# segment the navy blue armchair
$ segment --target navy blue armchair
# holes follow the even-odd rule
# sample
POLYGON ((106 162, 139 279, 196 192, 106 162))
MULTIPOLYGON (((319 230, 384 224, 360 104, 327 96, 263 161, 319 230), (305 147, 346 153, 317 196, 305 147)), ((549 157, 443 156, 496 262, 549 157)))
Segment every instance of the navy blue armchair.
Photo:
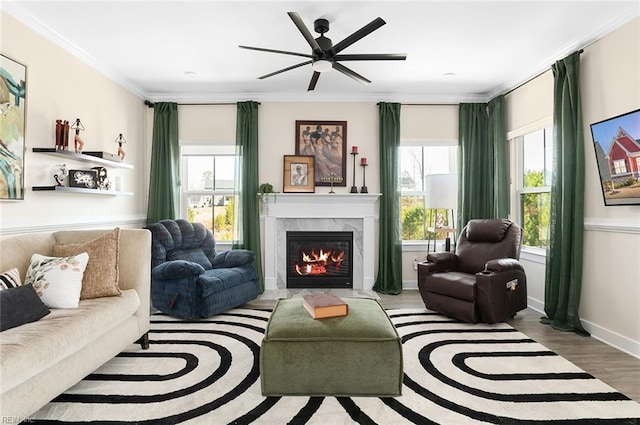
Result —
POLYGON ((215 248, 216 242, 212 233, 200 223, 192 223, 184 219, 170 220, 166 219, 146 227, 152 234, 151 300, 154 307, 166 314, 183 319, 195 319, 209 317, 241 305, 256 298, 258 294, 257 275, 253 265, 256 254, 250 250, 239 249, 217 252, 215 248))

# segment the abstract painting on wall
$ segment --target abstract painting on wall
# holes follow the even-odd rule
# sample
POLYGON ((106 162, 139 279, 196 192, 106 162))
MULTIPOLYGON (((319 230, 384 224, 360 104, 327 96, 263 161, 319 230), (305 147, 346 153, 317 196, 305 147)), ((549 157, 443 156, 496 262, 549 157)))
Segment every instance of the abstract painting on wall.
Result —
POLYGON ((25 145, 26 91, 27 71, 26 66, 4 55, 0 55, 0 200, 24 200, 24 161, 25 145))

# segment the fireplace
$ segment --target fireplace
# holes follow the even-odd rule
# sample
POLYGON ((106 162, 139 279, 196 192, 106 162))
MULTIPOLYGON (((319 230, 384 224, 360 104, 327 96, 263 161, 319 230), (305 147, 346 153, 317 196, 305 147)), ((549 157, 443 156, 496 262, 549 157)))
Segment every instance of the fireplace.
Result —
POLYGON ((287 288, 353 288, 353 232, 343 231, 286 231, 286 240, 287 277, 286 284, 287 288))

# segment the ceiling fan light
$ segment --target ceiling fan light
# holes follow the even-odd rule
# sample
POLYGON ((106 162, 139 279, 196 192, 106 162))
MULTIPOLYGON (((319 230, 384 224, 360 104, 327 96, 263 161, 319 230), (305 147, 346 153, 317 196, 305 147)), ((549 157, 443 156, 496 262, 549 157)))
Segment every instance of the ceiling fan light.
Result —
POLYGON ((332 69, 332 62, 328 60, 321 59, 313 62, 312 67, 314 71, 323 73, 332 69))

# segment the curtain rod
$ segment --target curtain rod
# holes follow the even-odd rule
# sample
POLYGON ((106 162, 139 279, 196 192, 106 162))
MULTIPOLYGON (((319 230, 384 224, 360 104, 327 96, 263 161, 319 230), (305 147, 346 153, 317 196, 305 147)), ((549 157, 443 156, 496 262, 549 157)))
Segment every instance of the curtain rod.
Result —
POLYGON ((399 103, 403 106, 454 106, 459 105, 460 102, 453 102, 449 103, 399 103))
MULTIPOLYGON (((237 102, 221 102, 219 103, 179 103, 176 105, 181 106, 233 106, 237 105, 237 102)), ((151 108, 153 108, 154 107, 154 103, 148 100, 144 100, 144 104, 151 108)), ((262 103, 258 102, 257 102, 259 106, 262 103)))
MULTIPOLYGON (((517 86, 509 90, 503 94, 505 96, 518 89, 528 83, 539 77, 550 70, 551 70, 551 66, 549 68, 535 75, 523 82, 517 86)), ((579 52, 577 53, 582 54, 584 51, 584 49, 581 49, 577 51, 579 52)))

